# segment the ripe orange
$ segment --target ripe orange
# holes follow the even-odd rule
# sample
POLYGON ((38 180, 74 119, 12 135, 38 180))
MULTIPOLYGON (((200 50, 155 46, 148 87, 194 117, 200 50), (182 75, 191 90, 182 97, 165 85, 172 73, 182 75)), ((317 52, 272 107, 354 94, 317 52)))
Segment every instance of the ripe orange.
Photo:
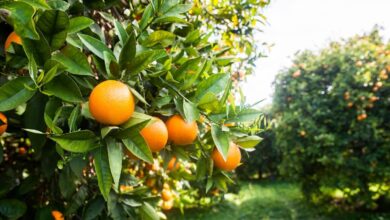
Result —
POLYGON ((18 150, 19 155, 23 156, 24 155, 28 152, 27 151, 25 147, 20 147, 18 150))
POLYGON ((176 162, 176 157, 172 157, 172 158, 169 162, 167 168, 167 169, 173 171, 171 170, 175 170, 179 169, 180 165, 179 161, 176 162))
POLYGON ((22 43, 22 41, 20 37, 14 32, 12 32, 7 38, 5 44, 5 50, 7 50, 11 44, 11 43, 15 43, 21 45, 22 43))
POLYGON ((214 162, 215 166, 222 170, 228 171, 232 171, 233 170, 240 164, 241 156, 240 150, 238 146, 235 144, 231 142, 229 148, 227 158, 227 160, 225 161, 222 156, 220 152, 215 148, 212 153, 212 158, 214 162))
POLYGON ((173 199, 173 197, 172 192, 168 189, 163 189, 161 193, 161 196, 164 201, 169 201, 173 199))
POLYGON ((169 140, 171 140, 174 144, 179 145, 188 145, 193 143, 197 136, 198 131, 198 127, 196 122, 195 121, 191 122, 187 122, 179 115, 175 115, 173 116, 167 120, 166 125, 168 130, 168 134, 169 140))
POLYGON ((157 152, 164 148, 168 140, 168 131, 166 126, 162 120, 158 118, 155 118, 155 121, 143 128, 140 133, 145 140, 147 144, 152 152, 157 152))
POLYGON ((63 215, 60 211, 54 210, 51 212, 52 217, 53 215, 54 220, 64 220, 64 216, 63 215))
POLYGON ((6 130, 8 125, 7 122, 7 118, 4 114, 0 113, 0 120, 5 124, 0 125, 0 135, 2 135, 6 130))
POLYGON ((97 85, 92 91, 89 98, 89 108, 92 115, 97 121, 103 124, 112 125, 119 125, 127 121, 133 114, 135 105, 133 96, 129 89, 127 85, 121 82, 113 80, 107 80, 97 85))
POLYGON ((168 210, 172 209, 174 202, 174 200, 171 200, 167 201, 163 201, 161 208, 164 210, 168 210))

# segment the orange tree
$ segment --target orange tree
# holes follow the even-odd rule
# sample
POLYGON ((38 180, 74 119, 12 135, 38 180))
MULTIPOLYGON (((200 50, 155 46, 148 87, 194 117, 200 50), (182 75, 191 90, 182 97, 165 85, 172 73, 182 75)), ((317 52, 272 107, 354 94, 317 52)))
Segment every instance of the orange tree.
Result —
POLYGON ((227 183, 232 182, 230 171, 240 164, 240 149, 251 149, 261 140, 253 135, 259 129, 254 122, 260 116, 260 112, 245 105, 239 82, 253 70, 253 61, 261 55, 253 40, 256 22, 265 22, 259 10, 269 3, 262 1, 196 1, 192 4, 180 0, 122 1, 117 0, 11 1, 0 2, 1 33, 0 60, 1 69, 0 82, 0 128, 2 133, 0 152, 0 217, 29 219, 33 216, 38 219, 63 218, 91 219, 100 218, 125 219, 129 218, 156 219, 164 216, 160 210, 206 204, 212 196, 227 190, 227 183))
POLYGON ((390 45, 384 43, 376 29, 369 34, 353 37, 344 41, 331 43, 329 47, 316 53, 308 51, 302 52, 295 58, 293 66, 280 73, 276 80, 274 106, 274 114, 277 119, 276 139, 278 148, 283 152, 283 160, 281 166, 282 173, 294 177, 302 184, 302 188, 308 198, 313 202, 325 204, 329 203, 351 209, 358 208, 377 208, 381 201, 389 192, 390 145, 389 126, 390 118, 388 113, 390 89, 388 79, 388 75, 390 71, 390 45))

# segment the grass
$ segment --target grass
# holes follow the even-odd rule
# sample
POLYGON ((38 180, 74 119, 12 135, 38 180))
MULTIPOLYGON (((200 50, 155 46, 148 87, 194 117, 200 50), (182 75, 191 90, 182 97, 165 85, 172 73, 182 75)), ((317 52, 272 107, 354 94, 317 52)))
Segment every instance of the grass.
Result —
POLYGON ((381 220, 390 219, 390 213, 385 214, 377 213, 341 213, 325 214, 315 207, 307 203, 296 184, 281 182, 269 182, 267 183, 243 183, 239 193, 237 194, 228 194, 224 202, 214 207, 206 209, 196 209, 186 210, 183 216, 179 211, 175 210, 168 214, 168 219, 179 220, 247 220, 288 219, 307 220, 305 219, 328 220, 335 219, 358 220, 362 219, 381 220))

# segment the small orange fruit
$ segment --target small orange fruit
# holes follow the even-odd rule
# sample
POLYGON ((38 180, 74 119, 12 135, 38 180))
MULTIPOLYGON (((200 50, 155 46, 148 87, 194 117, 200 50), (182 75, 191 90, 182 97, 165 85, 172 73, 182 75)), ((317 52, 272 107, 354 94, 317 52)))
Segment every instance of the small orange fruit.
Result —
POLYGON ((112 125, 119 125, 127 121, 133 114, 135 105, 133 96, 129 89, 127 85, 119 81, 111 80, 107 80, 97 85, 92 91, 89 98, 89 108, 92 115, 97 121, 103 124, 112 125))
POLYGON ((299 78, 297 77, 301 76, 301 72, 302 71, 298 70, 294 72, 292 76, 294 78, 299 78))
POLYGON ((171 200, 167 201, 163 201, 161 208, 164 210, 168 210, 172 209, 174 202, 174 200, 171 200))
POLYGON ((163 189, 161 193, 161 196, 164 201, 169 201, 173 199, 173 197, 172 192, 168 189, 163 189))
POLYGON ((7 50, 11 44, 11 43, 15 43, 21 45, 22 43, 22 41, 20 37, 14 32, 10 33, 6 40, 4 49, 7 50))
POLYGON ((195 121, 191 122, 187 122, 179 115, 175 115, 173 116, 167 120, 166 124, 168 131, 168 137, 174 144, 179 145, 188 145, 193 143, 197 136, 198 132, 198 127, 196 122, 195 121))
POLYGON ((154 178, 150 178, 146 180, 145 185, 149 187, 149 188, 153 188, 154 187, 156 183, 156 179, 154 178))
POLYGON ((0 120, 2 123, 2 125, 0 125, 0 135, 2 135, 7 129, 8 124, 7 123, 7 118, 4 114, 0 113, 0 120))
POLYGON ((162 120, 158 118, 155 118, 155 121, 143 128, 140 133, 146 142, 152 152, 157 152, 164 148, 168 140, 168 131, 166 126, 162 120))
POLYGON ((176 157, 172 157, 172 158, 169 162, 167 168, 167 169, 173 171, 171 170, 175 170, 179 169, 180 165, 180 164, 176 159, 176 157))
POLYGON ((18 150, 19 155, 23 156, 23 154, 24 156, 27 152, 25 147, 20 147, 18 150))
POLYGON ((232 171, 233 170, 240 164, 241 158, 241 154, 240 150, 238 146, 232 142, 230 144, 226 161, 223 158, 222 154, 215 147, 212 153, 212 158, 214 162, 215 166, 222 170, 228 171, 232 171))
POLYGON ((60 211, 54 210, 51 212, 51 214, 54 220, 64 220, 64 216, 63 215, 60 211))

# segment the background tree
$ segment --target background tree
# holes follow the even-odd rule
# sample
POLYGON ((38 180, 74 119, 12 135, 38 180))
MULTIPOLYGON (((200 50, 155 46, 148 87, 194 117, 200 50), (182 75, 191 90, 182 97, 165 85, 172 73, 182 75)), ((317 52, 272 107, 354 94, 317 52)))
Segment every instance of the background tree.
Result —
POLYGON ((298 54, 294 60, 293 66, 281 72, 275 82, 274 113, 277 120, 276 137, 277 145, 283 153, 283 159, 281 167, 282 173, 298 180, 302 185, 302 189, 311 201, 325 204, 329 202, 351 209, 363 207, 373 209, 377 208, 379 199, 389 192, 389 159, 390 155, 389 144, 389 88, 388 75, 390 71, 390 45, 383 42, 376 28, 371 33, 336 42, 330 43, 329 47, 317 52, 305 51, 298 54))
MULTIPOLYGON (((0 216, 7 218, 25 218, 49 219, 53 216, 81 219, 125 219, 129 218, 156 219, 164 216, 163 210, 208 204, 214 200, 215 190, 226 191, 232 175, 223 169, 214 168, 211 155, 213 151, 230 161, 229 147, 232 141, 243 149, 252 148, 261 140, 254 135, 259 129, 254 121, 260 116, 261 112, 244 105, 242 92, 239 106, 235 104, 235 95, 239 90, 239 82, 250 69, 257 54, 254 41, 229 43, 232 39, 226 37, 221 41, 220 37, 227 33, 238 39, 251 39, 256 31, 253 27, 255 20, 265 21, 257 12, 268 3, 261 1, 234 2, 225 8, 228 1, 221 1, 221 8, 216 1, 190 3, 178 0, 131 1, 105 0, 89 0, 49 1, 40 0, 36 1, 4 1, 0 3, 1 22, 1 32, 0 62, 1 66, 0 109, 8 120, 1 120, 1 126, 8 125, 7 132, 1 137, 0 168, 0 216), (244 25, 249 22, 253 23, 250 28, 244 25), (160 143, 152 143, 157 138, 160 143)), ((238 164, 226 164, 230 169, 238 164)))

